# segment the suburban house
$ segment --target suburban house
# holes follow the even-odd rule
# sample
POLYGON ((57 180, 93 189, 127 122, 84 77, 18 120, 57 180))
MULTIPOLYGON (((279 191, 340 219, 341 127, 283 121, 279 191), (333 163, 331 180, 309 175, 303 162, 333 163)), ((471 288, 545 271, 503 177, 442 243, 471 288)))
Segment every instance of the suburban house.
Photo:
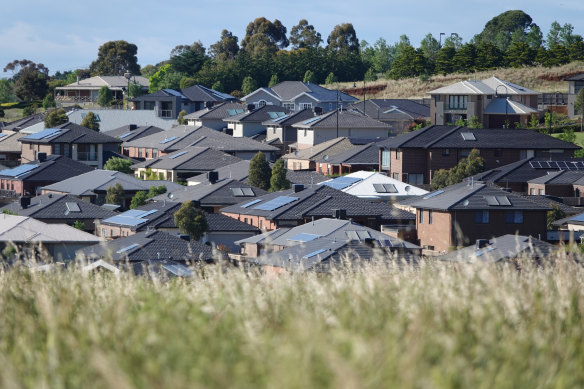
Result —
POLYGON ((266 131, 266 126, 262 124, 268 120, 283 117, 291 112, 287 109, 276 106, 263 106, 259 107, 252 105, 248 105, 246 110, 240 113, 235 109, 235 115, 224 118, 223 121, 227 123, 227 132, 238 138, 241 137, 249 137, 266 131))
POLYGON ((19 142, 20 138, 24 137, 26 135, 15 131, 4 131, 0 133, 0 162, 3 166, 12 167, 20 164, 21 154, 21 143, 19 142))
POLYGON ((581 112, 577 112, 574 105, 577 95, 582 88, 584 88, 584 71, 582 73, 569 77, 563 80, 568 82, 568 102, 567 106, 568 116, 572 118, 583 113, 581 112))
POLYGON ((82 163, 60 155, 47 156, 43 153, 38 153, 38 160, 0 171, 0 190, 5 191, 13 195, 10 197, 19 196, 34 196, 40 193, 42 187, 51 184, 92 171, 92 168, 82 163))
POLYGON ((226 215, 268 231, 281 227, 292 227, 325 217, 334 217, 342 219, 351 218, 358 223, 379 230, 382 225, 410 226, 414 223, 414 217, 411 213, 403 211, 383 203, 377 203, 362 199, 324 185, 316 185, 311 188, 305 188, 301 185, 295 185, 293 189, 266 194, 250 201, 246 201, 222 209, 221 212, 226 215))
POLYGON ((521 127, 527 127, 531 115, 538 115, 538 97, 541 93, 500 79, 494 76, 480 81, 474 80, 463 81, 428 92, 431 96, 430 107, 430 115, 432 124, 439 125, 455 124, 460 119, 468 120, 476 116, 484 128, 515 127, 517 122, 521 127))
POLYGON ((267 159, 273 161, 280 150, 276 147, 247 138, 236 138, 224 133, 205 127, 183 126, 178 126, 173 129, 123 143, 122 148, 123 154, 132 158, 143 159, 150 159, 180 151, 186 147, 192 146, 207 147, 221 151, 242 159, 251 159, 258 151, 262 151, 266 156, 267 159))
POLYGON ((150 82, 147 78, 140 76, 132 76, 130 79, 123 76, 95 76, 75 82, 65 86, 55 88, 55 101, 60 105, 71 105, 87 103, 96 103, 99 90, 106 85, 112 92, 113 100, 122 100, 126 94, 127 89, 132 82, 140 85, 145 92, 148 88, 150 82))
POLYGON ((40 124, 44 124, 45 113, 39 113, 24 117, 20 119, 7 123, 1 122, 0 128, 2 132, 11 131, 20 132, 25 129, 40 123, 40 124))
POLYGON ((7 211, 17 215, 30 217, 52 225, 56 223, 73 225, 77 222, 83 223, 83 230, 90 233, 95 233, 95 220, 112 217, 116 213, 102 207, 69 195, 47 194, 31 198, 23 197, 19 201, 8 204, 0 209, 2 211, 7 211))
POLYGON ((297 81, 285 81, 271 87, 262 87, 243 97, 242 99, 247 104, 252 104, 259 108, 265 105, 281 106, 290 111, 302 110, 307 108, 311 109, 318 107, 325 111, 330 111, 358 101, 359 100, 345 93, 335 90, 330 90, 322 87, 316 84, 297 81))
POLYGON ((70 122, 53 128, 48 128, 37 133, 31 134, 23 137, 19 140, 22 145, 22 162, 24 163, 33 161, 38 159, 38 153, 44 153, 47 155, 62 155, 95 168, 101 169, 106 161, 109 153, 117 153, 119 144, 123 142, 118 139, 70 122))
POLYGON ((132 197, 139 191, 149 191, 152 186, 165 186, 169 192, 184 187, 179 184, 164 180, 142 180, 135 177, 118 171, 102 170, 96 169, 46 186, 42 188, 42 194, 54 193, 55 194, 68 194, 91 202, 91 203, 100 205, 104 204, 108 188, 120 184, 124 190, 124 202, 121 207, 129 207, 132 197))
POLYGON ((430 183, 434 172, 440 169, 449 169, 457 165, 460 160, 467 157, 472 149, 477 149, 485 162, 486 170, 494 169, 524 159, 532 157, 551 158, 571 158, 579 146, 532 130, 522 129, 472 129, 460 126, 449 126, 433 125, 428 127, 379 142, 379 170, 387 172, 392 178, 417 185, 430 183))
POLYGON ((355 148, 356 147, 347 137, 340 137, 319 144, 315 146, 308 148, 297 150, 291 153, 283 155, 282 157, 286 162, 286 168, 289 170, 317 170, 317 161, 325 159, 337 154, 342 153, 355 148))
POLYGON ((243 113, 246 109, 245 104, 234 102, 226 102, 215 105, 190 113, 183 118, 187 120, 187 124, 193 126, 203 126, 217 130, 222 130, 227 128, 227 124, 223 119, 243 113))
POLYGON ((309 109, 305 109, 294 112, 292 112, 286 115, 275 118, 271 118, 263 122, 262 124, 266 129, 266 141, 268 142, 277 141, 273 144, 279 144, 284 153, 289 145, 297 141, 297 129, 293 127, 293 124, 310 119, 316 115, 316 111, 309 109))
POLYGON ((316 160, 316 171, 323 174, 330 175, 341 175, 363 170, 377 170, 379 165, 379 147, 374 143, 368 143, 368 144, 356 146, 344 152, 332 155, 326 155, 320 160, 316 160))
POLYGON ((345 137, 364 140, 371 142, 385 139, 388 137, 391 126, 369 117, 358 112, 345 110, 336 110, 295 123, 293 127, 297 129, 297 149, 302 149, 312 147, 324 142, 341 137, 345 137))
POLYGON ((125 126, 105 132, 105 134, 122 140, 124 142, 126 142, 137 139, 157 133, 164 131, 164 129, 154 126, 140 126, 133 124, 125 125, 125 126))
POLYGON ((392 178, 380 173, 372 171, 359 171, 319 183, 363 199, 382 201, 394 201, 402 199, 406 197, 426 195, 428 191, 392 178))
POLYGON ((408 131, 413 127, 421 123, 424 123, 430 120, 430 107, 420 102, 408 99, 370 99, 363 102, 357 102, 347 107, 349 110, 356 110, 368 116, 391 126, 391 135, 397 135, 408 131))
POLYGON ((164 118, 156 116, 156 112, 151 110, 134 110, 112 109, 74 109, 69 115, 69 121, 73 123, 80 124, 88 112, 93 112, 96 116, 100 126, 100 132, 106 132, 120 128, 129 124, 134 124, 138 126, 153 126, 167 130, 177 125, 176 119, 164 118))
POLYGON ((416 225, 419 245, 431 253, 445 253, 457 248, 473 244, 480 239, 490 239, 495 236, 507 234, 517 234, 535 237, 539 239, 545 239, 547 234, 547 212, 551 208, 530 200, 528 196, 523 196, 503 189, 496 186, 480 182, 467 181, 425 195, 410 204, 416 211, 416 225))
POLYGON ((579 171, 559 170, 528 181, 528 195, 542 195, 565 198, 576 197, 584 197, 584 193, 580 193, 579 187, 584 180, 584 170, 579 171))
POLYGON ((176 182, 185 182, 190 177, 215 170, 216 168, 232 164, 241 160, 229 154, 208 147, 190 146, 172 154, 165 155, 155 158, 136 163, 132 167, 137 177, 145 178, 148 173, 153 174, 160 179, 176 182))
POLYGON ((5 257, 4 260, 19 259, 35 260, 41 262, 51 258, 55 261, 64 261, 74 259, 76 250, 99 243, 103 239, 65 224, 48 224, 28 216, 19 216, 2 213, 0 217, 0 250, 4 251, 7 246, 11 246, 16 249, 14 254, 5 257))

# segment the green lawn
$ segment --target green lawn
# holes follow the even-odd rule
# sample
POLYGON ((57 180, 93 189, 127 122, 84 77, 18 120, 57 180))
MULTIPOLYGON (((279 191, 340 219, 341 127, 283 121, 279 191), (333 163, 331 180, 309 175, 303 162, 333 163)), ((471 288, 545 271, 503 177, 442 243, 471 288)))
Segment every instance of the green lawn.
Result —
MULTIPOLYGON (((584 147, 584 132, 575 132, 574 135, 576 136, 576 140, 575 143, 580 146, 583 147, 584 147)), ((558 133, 556 134, 552 134, 552 136, 556 137, 556 138, 562 134, 558 133)))

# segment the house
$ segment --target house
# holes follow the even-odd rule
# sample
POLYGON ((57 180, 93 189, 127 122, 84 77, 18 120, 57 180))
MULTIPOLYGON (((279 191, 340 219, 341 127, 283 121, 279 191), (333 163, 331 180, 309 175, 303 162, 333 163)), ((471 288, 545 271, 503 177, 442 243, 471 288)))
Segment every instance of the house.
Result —
POLYGON ((475 245, 459 249, 437 258, 443 261, 462 262, 468 263, 479 262, 497 262, 508 261, 516 259, 547 260, 558 250, 557 246, 548 243, 530 236, 509 234, 489 239, 478 240, 475 245))
POLYGON ((389 236, 378 231, 348 220, 328 218, 323 218, 291 228, 284 227, 234 242, 241 247, 240 253, 249 258, 256 258, 263 255, 279 251, 289 247, 300 245, 313 241, 318 241, 325 244, 331 241, 342 242, 351 240, 364 242, 376 240, 381 247, 388 247, 402 251, 414 252, 420 254, 421 250, 418 246, 394 237, 389 236))
POLYGON ((20 164, 21 154, 21 144, 18 140, 26 135, 15 131, 4 131, 0 133, 0 162, 3 166, 12 167, 16 166, 20 164))
POLYGON ((178 182, 185 182, 187 178, 200 174, 212 171, 219 167, 226 166, 240 161, 240 159, 224 152, 213 149, 209 147, 190 146, 172 154, 164 155, 153 159, 149 159, 132 165, 136 176, 143 178, 150 172, 154 174, 161 180, 165 179, 169 181, 178 182))
POLYGON ((44 121, 45 113, 39 113, 24 117, 20 119, 1 125, 0 128, 2 132, 11 131, 20 132, 26 129, 31 126, 38 124, 44 125, 44 121))
POLYGON ((274 160, 276 155, 279 151, 278 148, 247 138, 236 138, 224 133, 206 127, 178 126, 173 129, 123 143, 122 148, 123 155, 133 158, 140 158, 150 159, 180 151, 186 147, 190 146, 209 147, 232 155, 242 159, 251 159, 258 151, 262 151, 268 160, 274 160))
POLYGON ((468 246, 479 239, 487 239, 504 234, 518 234, 535 237, 539 239, 545 239, 547 231, 547 212, 551 208, 530 200, 528 196, 523 196, 498 187, 480 182, 463 182, 428 194, 411 203, 410 206, 416 209, 416 225, 419 244, 430 253, 446 253, 458 247, 468 246))
POLYGON ((345 137, 364 140, 369 142, 382 140, 388 137, 391 126, 369 117, 358 112, 345 110, 342 109, 333 111, 293 124, 293 127, 297 129, 297 149, 309 148, 330 140, 340 137, 345 137))
POLYGON ((323 174, 330 175, 341 175, 363 170, 377 170, 379 165, 379 147, 374 143, 368 143, 368 144, 356 146, 346 151, 332 155, 326 155, 320 160, 316 160, 316 171, 323 174))
POLYGON ((237 102, 226 102, 201 109, 184 116, 184 119, 187 120, 187 124, 193 126, 202 126, 218 130, 222 130, 227 128, 227 123, 223 119, 245 112, 246 108, 245 104, 237 102))
POLYGON ((31 217, 10 215, 2 213, 0 217, 0 249, 8 259, 14 259, 40 261, 56 261, 71 260, 75 258, 75 251, 102 241, 99 237, 79 230, 65 224, 47 224, 31 217), (8 245, 15 248, 14 254, 8 256, 6 249, 8 245))
POLYGON ((135 177, 118 171, 100 170, 93 170, 86 173, 75 176, 44 187, 42 189, 42 194, 54 193, 55 194, 68 194, 91 202, 91 203, 100 205, 104 204, 108 188, 120 184, 124 190, 124 202, 123 207, 129 207, 132 197, 139 191, 149 191, 152 186, 165 186, 168 191, 176 190, 184 186, 165 180, 142 180, 135 177))
POLYGON ((295 151, 291 153, 283 155, 282 157, 286 162, 286 168, 293 171, 302 170, 316 170, 317 161, 325 159, 329 157, 355 148, 355 146, 347 137, 340 137, 319 144, 315 146, 295 151))
POLYGON ((293 143, 297 142, 297 129, 293 127, 294 124, 314 117, 318 111, 309 108, 297 111, 288 113, 289 114, 275 118, 270 118, 261 124, 266 128, 266 141, 271 142, 276 141, 276 143, 271 143, 281 145, 282 151, 286 151, 288 146, 293 143))
POLYGON ((394 179, 378 172, 359 171, 326 181, 320 183, 320 185, 325 185, 363 199, 382 201, 393 201, 411 196, 422 196, 429 192, 417 187, 394 179))
POLYGON ((65 86, 55 88, 55 101, 60 105, 71 105, 89 103, 96 103, 98 98, 98 93, 101 88, 105 86, 109 88, 112 92, 113 100, 123 100, 125 93, 131 82, 140 85, 145 92, 148 88, 150 82, 147 78, 140 76, 132 76, 130 79, 123 76, 95 76, 75 82, 65 86))
POLYGON ((129 124, 103 133, 107 135, 120 139, 125 142, 138 139, 157 133, 164 131, 164 129, 154 126, 140 126, 133 124, 129 124))
POLYGON ((370 99, 363 102, 357 102, 348 106, 347 109, 354 110, 364 113, 368 116, 391 126, 391 131, 390 135, 397 135, 408 131, 413 127, 420 123, 424 123, 430 120, 430 106, 421 102, 408 99, 370 99))
POLYGON ((484 160, 486 170, 494 169, 524 159, 532 157, 545 158, 571 158, 578 146, 532 130, 522 129, 472 129, 460 126, 451 126, 433 125, 422 129, 385 140, 378 143, 379 149, 379 170, 387 172, 391 177, 414 185, 427 184, 431 183, 434 172, 440 169, 449 169, 457 165, 462 159, 466 158, 472 149, 477 149, 484 160))
POLYGON ((559 170, 531 180, 527 182, 529 195, 544 195, 558 197, 580 197, 584 196, 578 187, 578 182, 584 182, 584 171, 559 170))
POLYGON ((235 115, 226 117, 222 120, 227 124, 227 132, 237 138, 244 137, 249 137, 266 131, 266 126, 262 124, 268 120, 283 117, 290 113, 289 110, 281 107, 268 105, 259 107, 252 105, 248 105, 246 110, 240 113, 235 109, 235 115))
POLYGON ((317 185, 311 188, 305 188, 301 185, 295 185, 293 189, 266 194, 250 201, 244 201, 237 204, 223 208, 220 212, 226 215, 253 225, 263 230, 268 231, 283 227, 292 227, 306 223, 313 219, 319 219, 324 217, 351 218, 358 223, 371 228, 379 230, 382 224, 406 226, 414 224, 414 216, 407 212, 399 210, 387 204, 371 202, 342 192, 324 185, 317 185))
POLYGON ((33 161, 38 159, 37 154, 44 153, 47 155, 62 155, 95 168, 101 169, 108 158, 108 153, 116 153, 119 145, 122 141, 118 139, 70 122, 53 128, 48 128, 37 133, 28 135, 19 139, 22 145, 22 162, 24 163, 33 161))
POLYGON ((13 196, 34 196, 40 193, 43 186, 48 185, 73 177, 92 171, 92 168, 82 163, 60 155, 55 155, 47 156, 43 153, 38 153, 38 160, 8 169, 0 171, 0 190, 8 192, 13 196))
POLYGON ((100 132, 107 132, 127 125, 130 123, 139 126, 153 126, 167 130, 177 125, 176 119, 164 118, 156 116, 156 112, 151 110, 135 110, 113 109, 76 109, 69 114, 69 121, 73 123, 80 124, 88 112, 93 112, 97 117, 100 127, 100 132))
POLYGON ((18 215, 31 217, 48 224, 56 224, 54 223, 73 225, 77 222, 83 223, 83 230, 90 233, 95 233, 95 220, 107 218, 115 215, 116 213, 112 211, 91 203, 66 194, 46 194, 32 198, 21 197, 20 201, 14 202, 1 208, 0 211, 6 211, 18 215))
POLYGON ((330 90, 322 87, 316 84, 297 81, 285 81, 271 87, 262 87, 243 97, 242 99, 247 104, 252 104, 258 107, 262 107, 266 105, 279 106, 283 107, 290 111, 294 111, 318 107, 325 111, 330 111, 358 101, 358 99, 337 90, 330 90))
POLYGON ((568 98, 567 111, 569 117, 572 118, 582 114, 582 112, 577 112, 574 105, 577 96, 579 92, 584 86, 584 72, 583 72, 576 75, 569 77, 563 80, 568 82, 568 98))
POLYGON ((235 97, 200 85, 194 85, 179 91, 168 89, 162 89, 156 92, 144 95, 129 100, 133 110, 154 110, 159 117, 172 119, 176 119, 180 112, 184 110, 188 114, 218 104, 237 100, 235 97))
POLYGON ((208 174, 208 181, 195 186, 180 187, 158 196, 153 199, 159 201, 167 200, 177 202, 193 201, 201 208, 207 212, 214 213, 227 206, 255 199, 268 193, 260 188, 253 187, 248 184, 237 180, 225 178, 220 180, 216 178, 216 173, 212 172, 208 174))
POLYGON ((504 127, 513 128, 517 122, 522 127, 527 127, 531 115, 538 115, 538 97, 541 93, 500 79, 494 76, 490 78, 478 81, 474 80, 463 81, 428 92, 431 96, 430 109, 431 124, 440 125, 454 124, 461 119, 467 120, 476 116, 484 128, 500 128, 504 127))

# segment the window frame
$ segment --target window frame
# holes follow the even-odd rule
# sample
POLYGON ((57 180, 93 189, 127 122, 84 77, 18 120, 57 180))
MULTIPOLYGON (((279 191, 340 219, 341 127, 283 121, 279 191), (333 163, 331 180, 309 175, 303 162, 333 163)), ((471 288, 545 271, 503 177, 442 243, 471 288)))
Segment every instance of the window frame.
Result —
POLYGON ((475 224, 489 224, 490 222, 490 214, 488 210, 478 210, 476 211, 475 212, 475 219, 474 217, 475 224))

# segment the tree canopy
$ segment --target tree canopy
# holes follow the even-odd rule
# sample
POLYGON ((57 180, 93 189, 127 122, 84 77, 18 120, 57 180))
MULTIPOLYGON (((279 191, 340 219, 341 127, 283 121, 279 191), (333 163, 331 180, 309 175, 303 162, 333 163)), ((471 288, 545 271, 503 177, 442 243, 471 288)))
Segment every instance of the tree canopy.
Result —
POLYGON ((100 128, 100 125, 96 115, 92 112, 88 112, 85 116, 80 124, 82 126, 88 128, 97 132, 99 132, 100 128))
POLYGON ((188 201, 183 203, 179 210, 174 215, 175 226, 177 226, 181 233, 189 235, 193 240, 200 240, 208 229, 208 225, 204 213, 201 209, 195 207, 195 205, 192 201, 188 201))
POLYGON ((105 85, 99 89, 98 94, 97 103, 101 106, 109 106, 112 101, 113 98, 112 91, 105 85))
POLYGON ((110 157, 104 165, 104 170, 109 170, 122 172, 128 174, 133 174, 133 170, 131 169, 132 161, 128 159, 117 157, 110 157))
POLYGON ((327 39, 327 48, 332 51, 347 53, 357 53, 359 50, 359 42, 354 28, 351 23, 343 23, 334 27, 327 39))
POLYGON ((125 205, 124 204, 124 198, 125 192, 121 184, 117 183, 107 188, 105 202, 108 204, 113 204, 121 206, 125 205))
POLYGON ((140 68, 137 62, 137 53, 138 47, 134 44, 122 40, 110 41, 105 43, 99 47, 97 59, 91 63, 90 70, 92 75, 99 75, 122 76, 127 72, 136 75, 140 74, 140 68))
POLYGON ((431 182, 432 189, 435 190, 462 182, 466 178, 484 171, 485 167, 485 161, 480 155, 479 150, 473 149, 469 154, 467 158, 462 159, 458 164, 449 170, 441 169, 435 172, 431 182))
POLYGON ((69 121, 68 117, 64 109, 53 109, 48 112, 45 116, 44 122, 45 128, 53 128, 66 123, 69 121))
POLYGON ((248 181, 250 185, 266 190, 270 189, 270 179, 272 173, 268 162, 264 154, 260 151, 250 160, 249 169, 249 174, 248 181))
POLYGON ((310 48, 316 48, 321 44, 322 40, 321 34, 315 30, 314 26, 308 23, 307 19, 303 19, 295 26, 291 28, 290 35, 290 42, 293 49, 310 48))
POLYGON ((277 19, 272 22, 262 16, 249 23, 246 29, 246 34, 241 43, 241 48, 253 56, 258 56, 262 54, 266 51, 273 53, 279 49, 283 49, 289 46, 289 41, 286 35, 287 31, 286 27, 277 19))
POLYGON ((288 189, 290 188, 290 181, 286 177, 287 170, 285 167, 285 161, 282 159, 278 159, 275 163, 272 169, 270 181, 270 186, 269 190, 272 192, 288 189))

